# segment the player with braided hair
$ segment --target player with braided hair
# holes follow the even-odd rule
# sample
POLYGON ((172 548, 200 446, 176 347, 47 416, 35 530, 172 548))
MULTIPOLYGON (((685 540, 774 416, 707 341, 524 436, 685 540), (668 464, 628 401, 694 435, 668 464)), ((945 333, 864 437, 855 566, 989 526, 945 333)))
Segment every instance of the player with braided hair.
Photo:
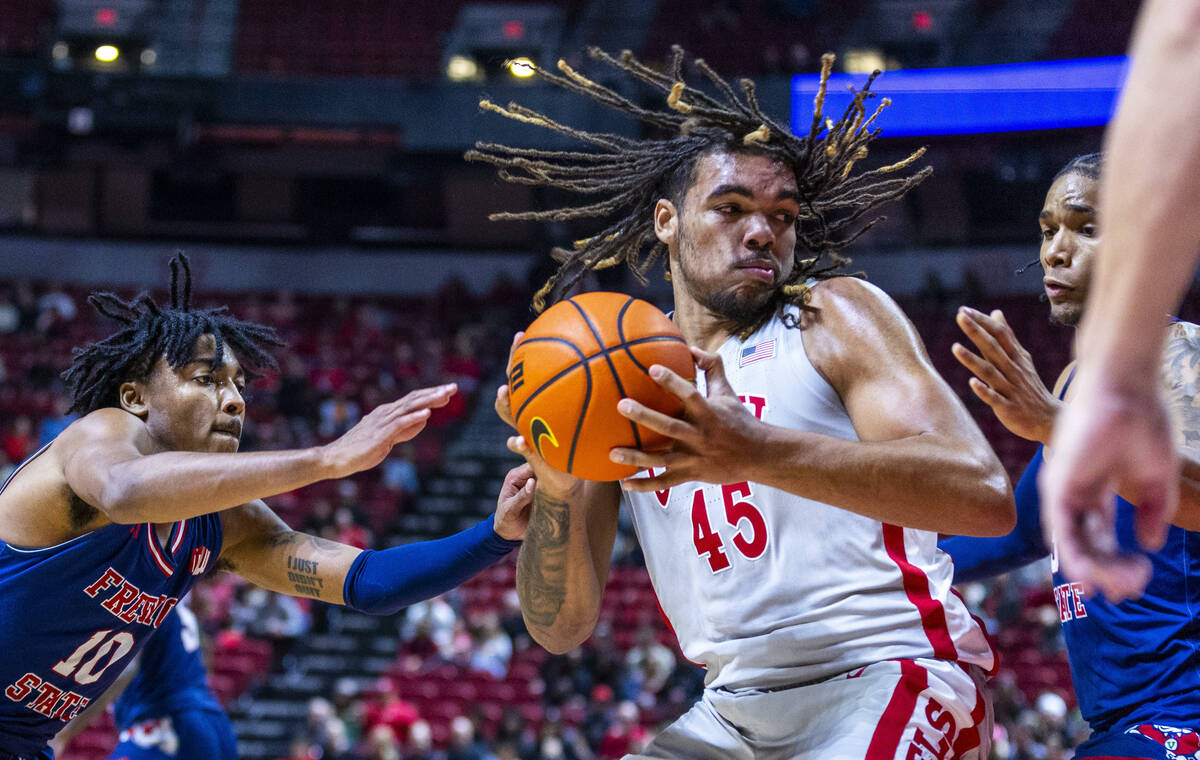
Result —
MULTIPOLYGON (((123 326, 115 335, 79 350, 65 376, 82 417, 16 469, 0 489, 0 693, 0 760, 52 759, 49 739, 114 682, 201 575, 219 568, 231 570, 264 588, 339 604, 373 614, 390 614, 410 603, 448 590, 505 556, 523 536, 533 482, 527 465, 507 473, 494 516, 452 537, 378 551, 367 551, 290 530, 260 499, 326 479, 343 477, 379 464, 396 444, 421 432, 432 408, 444 405, 455 391, 454 385, 421 389, 375 409, 342 437, 326 445, 304 450, 237 453, 246 408, 242 395, 248 372, 242 360, 258 368, 274 364, 266 349, 281 344, 271 328, 235 319, 223 309, 191 309, 191 276, 185 256, 172 259, 171 303, 163 308, 145 294, 127 302, 107 292, 92 296, 91 304, 123 326)), ((217 758, 228 760, 233 749, 172 749, 167 756, 217 758)))
MULTIPOLYGON (((936 545, 938 530, 997 536, 1012 528, 1012 492, 1002 467, 961 403, 932 368, 913 326, 888 297, 859 278, 836 276, 847 260, 839 253, 872 223, 862 219, 921 180, 929 169, 902 174, 922 153, 889 167, 855 171, 874 135, 867 84, 838 121, 826 120, 821 109, 833 57, 827 57, 808 135, 794 136, 761 113, 750 81, 741 82, 741 97, 704 62, 695 63, 719 94, 714 97, 683 82, 684 55, 677 49, 669 74, 657 73, 627 53, 614 57, 595 49, 591 56, 648 84, 665 100, 665 110, 647 110, 560 62, 561 75, 543 72, 545 79, 639 119, 665 135, 636 139, 578 131, 517 105, 484 108, 581 139, 586 151, 540 151, 482 143, 467 157, 494 163, 506 180, 571 190, 597 199, 585 205, 506 216, 527 219, 611 218, 617 220, 561 256, 564 265, 540 292, 535 307, 562 296, 587 271, 626 262, 642 278, 656 259, 665 258, 674 296, 674 318, 702 371, 695 386, 659 365, 649 374, 684 403, 682 419, 669 418, 624 398, 619 413, 672 439, 666 451, 612 450, 612 459, 643 469, 619 485, 578 480, 550 469, 526 440, 514 435, 508 446, 525 457, 537 477, 531 522, 518 562, 517 586, 526 623, 533 637, 550 651, 564 652, 588 638, 597 620, 621 502, 630 510, 659 601, 687 657, 708 669, 702 701, 652 741, 646 758, 802 758, 818 760, 988 757, 990 711, 978 685, 995 660, 981 628, 950 589, 952 566, 936 545)), ((506 387, 497 390, 497 411, 512 424, 506 387)))

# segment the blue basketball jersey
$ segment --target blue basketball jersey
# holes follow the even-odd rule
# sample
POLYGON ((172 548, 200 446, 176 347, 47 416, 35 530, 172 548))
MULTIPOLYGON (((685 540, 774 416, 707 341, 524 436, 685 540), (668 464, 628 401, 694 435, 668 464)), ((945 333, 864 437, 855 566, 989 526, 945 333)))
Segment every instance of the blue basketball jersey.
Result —
POLYGON ((161 545, 152 524, 128 525, 111 524, 56 546, 41 548, 26 548, 0 543, 0 741, 0 750, 19 756, 36 756, 60 728, 108 688, 200 576, 210 568, 221 551, 222 534, 219 515, 209 514, 174 523, 166 545, 161 545))
MULTIPOLYGON (((1063 629, 1074 685, 1082 714, 1097 734, 1126 724, 1157 723, 1191 726, 1200 718, 1200 534, 1172 526, 1163 550, 1147 554, 1154 572, 1142 597, 1115 603, 1098 596, 1084 596, 1080 584, 1073 583, 1061 574, 1052 548, 1051 557, 1055 599, 1063 629)), ((1122 546, 1135 551, 1134 505, 1118 497, 1116 515, 1117 535, 1122 546)), ((1036 498, 1036 480, 1044 458, 1040 447, 1017 485, 1017 499, 1036 498)))
POLYGON ((194 614, 184 605, 173 609, 141 651, 138 672, 113 706, 117 731, 126 730, 136 722, 171 715, 182 710, 193 709, 222 710, 219 701, 208 685, 200 646, 199 629, 194 614))

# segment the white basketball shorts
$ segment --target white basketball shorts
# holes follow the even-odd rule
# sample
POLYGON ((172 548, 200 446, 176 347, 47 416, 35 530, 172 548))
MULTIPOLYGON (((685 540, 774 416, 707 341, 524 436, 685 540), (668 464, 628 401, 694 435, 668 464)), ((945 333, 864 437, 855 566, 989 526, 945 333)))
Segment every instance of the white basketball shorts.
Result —
POLYGON ((983 694, 983 669, 939 660, 888 660, 817 683, 772 690, 737 690, 706 689, 700 701, 655 738, 643 754, 626 756, 625 760, 669 759, 710 760, 985 760, 989 755, 992 730, 992 709, 983 694))

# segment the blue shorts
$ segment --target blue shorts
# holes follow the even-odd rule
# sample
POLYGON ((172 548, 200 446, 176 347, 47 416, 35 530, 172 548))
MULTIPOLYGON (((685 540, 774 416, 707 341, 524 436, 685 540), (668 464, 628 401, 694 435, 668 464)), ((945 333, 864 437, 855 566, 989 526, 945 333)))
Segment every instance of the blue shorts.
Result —
POLYGON ((1200 733, 1193 729, 1181 726, 1179 721, 1172 721, 1165 724, 1144 723, 1132 726, 1124 726, 1102 733, 1093 735, 1076 749, 1075 760, 1085 760, 1099 758, 1131 758, 1139 760, 1200 760, 1200 733))
POLYGON ((224 712, 198 709, 178 712, 169 717, 139 722, 120 732, 120 741, 107 760, 237 760, 237 744, 232 725, 224 712))

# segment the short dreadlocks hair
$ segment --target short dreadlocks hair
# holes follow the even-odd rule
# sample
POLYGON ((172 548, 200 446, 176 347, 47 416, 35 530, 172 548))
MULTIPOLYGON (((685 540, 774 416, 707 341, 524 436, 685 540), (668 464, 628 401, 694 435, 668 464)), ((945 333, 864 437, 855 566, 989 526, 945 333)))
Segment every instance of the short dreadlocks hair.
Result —
POLYGON ((73 362, 62 376, 74 399, 71 411, 86 414, 101 408, 118 405, 119 389, 123 382, 146 380, 159 357, 165 357, 171 367, 178 368, 191 362, 196 341, 204 334, 211 334, 215 342, 214 369, 223 366, 227 345, 254 369, 274 368, 277 363, 263 346, 279 347, 284 345, 272 327, 236 319, 228 313, 228 307, 194 310, 190 308, 192 281, 189 259, 179 252, 170 261, 171 278, 169 307, 160 307, 145 291, 129 302, 108 291, 89 295, 88 302, 102 315, 121 323, 122 329, 105 339, 73 350, 73 362))
POLYGON ((834 276, 850 261, 839 253, 881 218, 858 221, 883 203, 899 198, 931 173, 929 166, 905 175, 898 174, 923 156, 923 147, 896 164, 853 174, 854 164, 867 156, 867 145, 879 132, 869 127, 889 101, 886 97, 868 117, 865 106, 876 70, 836 123, 821 112, 835 56, 823 55, 821 76, 808 135, 796 136, 764 114, 757 101, 754 81, 740 79, 741 96, 701 58, 693 62, 717 92, 715 98, 684 82, 684 50, 675 45, 669 73, 657 72, 626 50, 615 57, 596 47, 588 48, 590 57, 629 75, 665 95, 666 109, 646 109, 558 61, 559 75, 537 68, 538 75, 555 85, 590 98, 669 134, 665 138, 632 139, 613 134, 588 132, 554 121, 545 115, 515 103, 503 107, 483 99, 481 107, 511 119, 549 129, 586 143, 589 149, 554 151, 480 142, 464 158, 496 165, 500 178, 513 183, 551 187, 600 198, 592 203, 549 210, 491 214, 492 219, 547 221, 593 218, 616 219, 594 236, 575 242, 572 249, 553 252, 562 265, 534 296, 533 308, 540 312, 551 301, 570 290, 587 272, 625 263, 643 284, 650 268, 667 250, 656 237, 649 211, 660 198, 676 199, 692 181, 695 164, 702 156, 715 151, 750 152, 775 158, 794 169, 803 207, 797 221, 796 265, 790 278, 782 284, 762 319, 792 303, 804 307, 809 296, 806 280, 834 276))
POLYGON ((1052 181, 1056 181, 1061 177, 1067 174, 1079 174, 1093 180, 1099 180, 1103 165, 1103 152, 1096 152, 1075 156, 1057 172, 1052 181))

